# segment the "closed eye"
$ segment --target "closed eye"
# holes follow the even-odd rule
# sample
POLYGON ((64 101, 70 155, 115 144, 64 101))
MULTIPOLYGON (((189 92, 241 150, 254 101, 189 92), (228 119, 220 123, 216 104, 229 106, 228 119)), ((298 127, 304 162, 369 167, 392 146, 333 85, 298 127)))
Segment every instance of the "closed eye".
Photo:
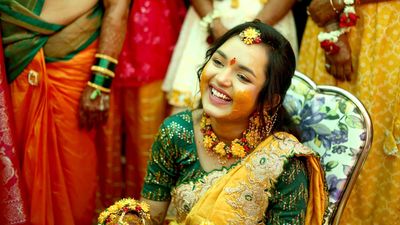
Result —
POLYGON ((214 58, 215 59, 212 59, 214 65, 219 68, 221 68, 225 65, 218 59, 214 58))
POLYGON ((238 78, 243 82, 248 83, 250 83, 250 81, 245 75, 241 74, 237 74, 238 78))

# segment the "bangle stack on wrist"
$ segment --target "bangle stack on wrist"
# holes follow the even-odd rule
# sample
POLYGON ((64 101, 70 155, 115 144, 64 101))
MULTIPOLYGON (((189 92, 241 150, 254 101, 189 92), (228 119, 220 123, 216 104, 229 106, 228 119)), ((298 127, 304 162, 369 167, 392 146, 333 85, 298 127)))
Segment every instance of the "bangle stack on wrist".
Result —
POLYGON ((115 76, 114 70, 118 62, 115 58, 109 56, 104 54, 96 54, 95 56, 97 60, 95 64, 91 68, 93 75, 90 81, 88 81, 88 86, 89 86, 95 89, 92 93, 90 97, 90 99, 94 100, 98 97, 97 96, 101 95, 101 92, 106 93, 110 93, 111 83, 112 85, 112 80, 115 76))
POLYGON ((330 0, 330 4, 333 10, 336 14, 339 14, 340 12, 338 9, 337 10, 333 3, 333 0, 330 0))

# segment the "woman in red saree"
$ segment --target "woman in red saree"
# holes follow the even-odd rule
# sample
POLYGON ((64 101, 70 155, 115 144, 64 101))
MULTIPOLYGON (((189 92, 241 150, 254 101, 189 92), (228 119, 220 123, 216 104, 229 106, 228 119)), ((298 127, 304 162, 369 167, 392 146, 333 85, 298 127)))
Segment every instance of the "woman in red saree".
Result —
MULTIPOLYGON (((13 136, 14 128, 12 113, 12 109, 9 88, 7 83, 5 67, 3 55, 3 49, 1 44, 0 46, 0 172, 1 176, 0 191, 0 224, 6 225, 15 224, 27 224, 27 214, 26 205, 23 194, 23 190, 21 185, 18 154, 15 150, 15 137, 13 136)), ((1 38, 1 32, 0 34, 0 40, 1 38)))

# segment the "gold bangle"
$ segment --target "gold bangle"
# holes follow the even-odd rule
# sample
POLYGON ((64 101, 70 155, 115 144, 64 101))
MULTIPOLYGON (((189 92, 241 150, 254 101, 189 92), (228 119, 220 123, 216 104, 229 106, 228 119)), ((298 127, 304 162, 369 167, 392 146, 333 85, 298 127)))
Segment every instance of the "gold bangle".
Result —
POLYGON ((102 58, 110 61, 115 64, 118 64, 118 60, 110 56, 103 54, 98 53, 94 55, 96 56, 94 57, 98 58, 102 58))
POLYGON ((103 87, 93 83, 89 81, 88 81, 87 85, 91 87, 99 90, 106 93, 110 93, 111 91, 110 89, 106 88, 103 87))
POLYGON ((336 14, 339 14, 339 11, 335 8, 333 4, 333 0, 330 0, 330 4, 332 8, 336 14))
POLYGON ((109 76, 113 78, 115 77, 115 73, 112 71, 106 68, 101 67, 99 66, 93 65, 91 68, 92 71, 99 72, 109 76))

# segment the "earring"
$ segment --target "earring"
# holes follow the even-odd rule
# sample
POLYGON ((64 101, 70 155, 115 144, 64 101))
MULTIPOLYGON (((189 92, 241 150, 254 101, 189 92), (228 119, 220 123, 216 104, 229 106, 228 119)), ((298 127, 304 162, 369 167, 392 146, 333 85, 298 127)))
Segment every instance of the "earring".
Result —
POLYGON ((258 144, 264 137, 261 124, 261 119, 260 115, 258 111, 257 111, 253 113, 249 119, 249 125, 248 129, 246 133, 246 138, 248 143, 254 148, 258 145, 258 144))
POLYGON ((276 121, 279 109, 280 109, 281 105, 278 105, 275 112, 272 116, 270 116, 267 109, 265 108, 264 107, 263 114, 265 123, 265 127, 263 127, 265 135, 265 137, 268 137, 270 134, 276 121))

